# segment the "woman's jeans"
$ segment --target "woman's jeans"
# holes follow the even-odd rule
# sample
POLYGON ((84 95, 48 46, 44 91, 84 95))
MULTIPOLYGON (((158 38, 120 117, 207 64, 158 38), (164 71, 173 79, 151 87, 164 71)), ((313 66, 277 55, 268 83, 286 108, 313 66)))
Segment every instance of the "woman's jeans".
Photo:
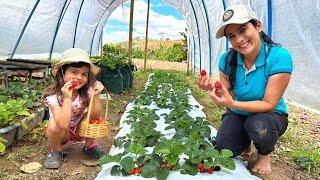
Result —
POLYGON ((219 150, 224 149, 228 149, 232 151, 234 156, 238 156, 248 148, 252 140, 259 154, 266 155, 273 151, 277 141, 280 136, 286 131, 288 124, 287 114, 271 113, 257 113, 246 116, 240 115, 235 113, 228 109, 227 112, 222 115, 222 123, 217 134, 216 140, 217 146, 215 147, 219 150))

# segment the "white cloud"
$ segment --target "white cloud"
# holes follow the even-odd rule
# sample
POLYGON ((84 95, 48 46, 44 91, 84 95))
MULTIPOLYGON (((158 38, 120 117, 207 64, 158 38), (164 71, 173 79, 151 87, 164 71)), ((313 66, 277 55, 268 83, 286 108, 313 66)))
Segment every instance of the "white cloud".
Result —
MULTIPOLYGON (((175 39, 180 39, 181 37, 179 33, 183 31, 186 26, 185 21, 178 19, 171 15, 166 15, 153 11, 153 5, 152 3, 150 8, 149 25, 149 32, 148 37, 154 39, 166 38, 175 39)), ((118 21, 126 24, 121 31, 114 31, 111 33, 104 33, 104 43, 117 42, 127 40, 128 36, 128 26, 129 22, 130 10, 129 4, 125 4, 123 7, 119 6, 111 15, 108 21, 112 20, 113 22, 118 21)), ((145 35, 146 18, 147 12, 147 2, 140 0, 136 0, 134 6, 135 4, 134 11, 134 18, 133 37, 144 37, 145 35)), ((154 5, 159 7, 159 4, 154 5)), ((108 29, 108 26, 105 27, 108 29)))

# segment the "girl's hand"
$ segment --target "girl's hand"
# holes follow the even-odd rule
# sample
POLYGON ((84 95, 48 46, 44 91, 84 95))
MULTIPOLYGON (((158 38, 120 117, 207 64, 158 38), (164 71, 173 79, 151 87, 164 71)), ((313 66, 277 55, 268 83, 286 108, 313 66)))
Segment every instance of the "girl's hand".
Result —
POLYGON ((216 104, 224 106, 230 108, 233 106, 234 101, 232 97, 229 93, 228 91, 223 84, 221 84, 221 88, 217 89, 213 86, 213 89, 211 91, 209 95, 210 97, 216 104), (218 94, 216 93, 219 92, 218 94))
POLYGON ((212 90, 213 86, 212 88, 212 83, 213 81, 210 77, 205 75, 203 76, 199 75, 197 83, 198 87, 202 89, 203 90, 212 90))
POLYGON ((100 94, 100 93, 104 88, 103 84, 99 81, 96 81, 93 86, 92 88, 93 90, 93 94, 95 95, 100 94))
POLYGON ((64 99, 66 98, 70 98, 71 100, 72 96, 72 93, 73 89, 71 88, 72 84, 72 80, 69 80, 69 81, 65 83, 61 89, 62 95, 63 93, 63 97, 64 99))

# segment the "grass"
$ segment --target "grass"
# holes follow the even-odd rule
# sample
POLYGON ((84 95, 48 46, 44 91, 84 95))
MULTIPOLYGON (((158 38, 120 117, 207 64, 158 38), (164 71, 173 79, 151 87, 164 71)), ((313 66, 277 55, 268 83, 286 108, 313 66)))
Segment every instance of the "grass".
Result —
POLYGON ((299 168, 316 177, 320 177, 320 149, 317 144, 318 143, 311 135, 311 130, 306 127, 304 128, 302 123, 299 123, 299 119, 297 115, 300 113, 294 114, 297 112, 292 112, 293 115, 289 116, 289 123, 288 128, 285 134, 280 138, 278 143, 281 149, 277 151, 279 155, 289 159, 292 163, 293 162, 300 167, 299 168))

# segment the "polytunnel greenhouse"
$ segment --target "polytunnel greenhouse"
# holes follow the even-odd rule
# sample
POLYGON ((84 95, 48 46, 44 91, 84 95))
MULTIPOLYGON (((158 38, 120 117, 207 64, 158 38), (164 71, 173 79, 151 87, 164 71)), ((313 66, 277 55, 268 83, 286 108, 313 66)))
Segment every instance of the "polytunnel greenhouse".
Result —
MULTIPOLYGON (((304 111, 310 110, 316 114, 320 112, 320 101, 318 93, 320 89, 320 38, 319 34, 320 24, 320 0, 266 0, 262 1, 246 0, 164 0, 168 5, 173 7, 184 16, 187 30, 187 49, 189 68, 195 77, 204 69, 208 74, 214 76, 219 76, 219 59, 222 53, 229 49, 231 45, 225 37, 217 39, 216 32, 225 10, 229 7, 236 4, 243 4, 253 9, 257 16, 262 22, 263 31, 275 41, 279 43, 291 53, 294 66, 289 85, 284 95, 286 102, 305 109, 297 119, 308 120, 313 117, 304 111)), ((61 57, 61 53, 70 48, 79 48, 85 50, 91 58, 101 55, 103 50, 102 41, 103 31, 110 16, 117 8, 127 1, 123 0, 21 0, 14 1, 8 0, 0 0, 0 80, 8 81, 6 70, 12 68, 11 62, 23 63, 30 62, 32 67, 21 69, 29 71, 29 81, 28 86, 33 88, 48 87, 44 80, 33 82, 31 75, 33 70, 46 69, 43 73, 48 74, 52 63, 61 57), (2 74, 7 77, 1 79, 2 74)), ((259 179, 265 176, 256 176, 248 171, 246 167, 246 162, 239 158, 231 159, 229 152, 221 153, 216 156, 223 158, 221 168, 228 167, 220 171, 220 165, 217 173, 198 173, 198 167, 194 173, 190 164, 182 167, 184 173, 172 170, 163 172, 152 170, 154 161, 148 161, 148 170, 142 170, 138 167, 132 168, 138 172, 136 176, 131 176, 132 162, 136 159, 124 158, 120 161, 116 160, 119 154, 123 153, 123 147, 132 145, 130 153, 145 154, 152 152, 151 147, 132 146, 133 142, 125 139, 134 127, 138 128, 139 124, 134 124, 132 118, 151 118, 149 117, 134 117, 133 113, 149 114, 153 119, 156 115, 160 122, 153 128, 158 131, 143 132, 153 134, 152 138, 162 138, 161 132, 166 132, 165 136, 172 137, 177 129, 169 129, 165 123, 171 115, 169 110, 153 103, 145 106, 149 97, 141 98, 148 94, 147 90, 156 84, 161 95, 165 94, 167 84, 158 86, 158 77, 165 77, 173 83, 183 81, 179 77, 162 74, 152 73, 148 78, 145 88, 136 100, 124 106, 122 110, 112 110, 122 107, 121 102, 126 102, 130 99, 122 99, 119 106, 114 105, 117 101, 118 95, 100 94, 101 99, 106 101, 106 111, 113 111, 122 118, 116 123, 119 127, 109 127, 109 136, 118 138, 111 148, 108 158, 101 160, 104 164, 101 169, 97 169, 98 163, 93 163, 81 160, 82 166, 79 172, 64 170, 65 178, 81 178, 81 171, 91 171, 87 168, 94 168, 94 177, 84 176, 86 178, 107 179, 143 179, 143 177, 151 177, 159 179, 214 179, 259 179)), ((29 99, 41 99, 41 93, 26 90, 14 85, 9 91, 0 91, 0 104, 20 110, 22 107, 4 103, 20 104, 9 100, 20 96, 29 99), (6 95, 10 91, 18 91, 13 95, 6 95), (1 99, 1 95, 6 96, 10 99, 1 99)), ((308 173, 295 172, 300 178, 319 177, 319 153, 308 159, 303 156, 294 156, 295 162, 306 163, 301 169, 309 169, 308 173)), ((187 97, 182 102, 189 101, 188 116, 199 121, 206 118, 203 108, 191 94, 189 89, 182 96, 187 97)), ((17 124, 17 130, 11 140, 19 139, 31 134, 36 138, 44 131, 44 127, 33 124, 28 130, 37 129, 31 133, 23 132, 17 124)), ((39 164, 21 167, 21 171, 28 173, 38 173, 35 177, 45 176, 50 171, 46 170, 39 164)), ((122 75, 128 82, 122 84, 123 89, 130 89, 133 85, 133 65, 127 70, 120 70, 127 75, 122 75)), ((313 149, 318 149, 320 145, 319 123, 313 122, 313 134, 309 136, 315 141, 313 149)), ((184 149, 179 146, 172 146, 178 143, 172 139, 155 145, 158 152, 165 152, 164 146, 169 146, 173 149, 184 149)), ((209 129, 200 129, 208 136, 206 141, 210 142, 217 132, 211 125, 209 129)), ((36 107, 36 103, 30 102, 27 110, 21 110, 23 116, 29 117, 34 112, 29 109, 36 107)), ((6 138, 0 137, 0 155, 2 146, 11 152, 6 138)), ((35 110, 44 116, 49 113, 40 106, 35 110)), ((275 174, 270 178, 289 178, 293 176, 275 174)), ((280 146, 284 152, 294 152, 290 147, 280 146)), ((0 113, 12 112, 12 109, 5 109, 0 106, 0 113)), ((64 178, 62 175, 49 175, 53 178, 64 178)), ((111 82, 110 87, 120 82, 116 80, 111 82)), ((186 153, 176 158, 185 159, 186 153)), ((27 176, 14 174, 19 179, 27 176)), ((137 136, 148 136, 135 132, 137 136)), ((19 147, 19 143, 13 143, 14 147, 19 147)), ((167 155, 178 155, 170 151, 167 155)), ((110 72, 101 70, 102 75, 110 72)), ((224 113, 220 110, 217 114, 220 116, 224 113)), ((70 157, 77 160, 77 154, 70 157)), ((33 158, 28 156, 28 161, 32 162, 33 158)), ((75 146, 68 146, 70 151, 75 146)), ((193 140, 200 137, 194 135, 193 140)), ((5 174, 1 178, 10 177, 5 174)), ((17 123, 10 123, 11 127, 17 123)), ((153 127, 155 123, 148 123, 153 127)), ((24 100, 20 103, 29 103, 24 100)), ((215 153, 210 148, 209 152, 215 153)), ((19 76, 17 72, 13 76, 19 76)), ((194 161, 186 161, 192 164, 194 161)), ((0 126, 2 120, 0 115, 0 126)))

